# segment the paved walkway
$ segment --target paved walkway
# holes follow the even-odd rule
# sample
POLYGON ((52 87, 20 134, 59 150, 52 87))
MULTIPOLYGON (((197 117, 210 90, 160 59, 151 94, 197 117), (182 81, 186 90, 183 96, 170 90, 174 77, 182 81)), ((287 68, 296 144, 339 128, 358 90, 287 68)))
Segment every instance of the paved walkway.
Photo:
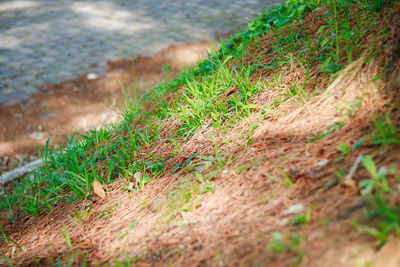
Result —
POLYGON ((0 0, 0 104, 12 104, 27 98, 37 91, 36 86, 44 84, 60 82, 88 72, 100 72, 105 68, 105 61, 131 57, 133 52, 136 55, 147 55, 155 53, 172 44, 177 44, 214 39, 217 33, 226 33, 237 29, 249 21, 249 15, 259 14, 263 9, 282 1, 276 0, 126 0, 89 1, 49 0, 6 1, 0 0))

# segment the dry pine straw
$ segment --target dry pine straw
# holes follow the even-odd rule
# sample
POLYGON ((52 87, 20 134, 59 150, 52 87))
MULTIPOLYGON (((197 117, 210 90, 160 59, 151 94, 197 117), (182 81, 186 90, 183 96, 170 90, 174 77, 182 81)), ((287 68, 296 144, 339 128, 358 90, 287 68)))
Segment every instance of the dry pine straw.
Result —
MULTIPOLYGON (((394 124, 399 125, 400 115, 397 108, 391 108, 389 104, 399 98, 397 82, 389 82, 391 88, 379 81, 369 82, 380 70, 381 62, 375 62, 366 67, 362 58, 346 68, 321 95, 315 96, 302 105, 294 101, 287 103, 271 118, 261 121, 256 113, 240 122, 229 134, 230 143, 225 142, 229 137, 217 133, 210 127, 205 127, 184 144, 185 154, 169 160, 177 162, 189 157, 196 151, 204 155, 212 154, 215 145, 207 138, 209 131, 219 143, 222 150, 233 154, 233 163, 225 167, 213 183, 217 191, 195 196, 199 203, 192 211, 182 212, 176 221, 195 222, 186 226, 178 226, 174 221, 167 225, 162 218, 163 210, 150 211, 148 203, 160 197, 164 202, 166 193, 178 185, 185 175, 181 173, 166 175, 153 182, 131 197, 121 189, 126 186, 122 180, 110 186, 107 199, 99 200, 93 204, 88 220, 84 224, 73 225, 67 216, 74 206, 80 208, 82 203, 58 206, 53 213, 31 218, 17 227, 12 225, 7 230, 9 236, 28 249, 46 265, 49 259, 61 257, 62 253, 72 255, 60 233, 64 224, 68 229, 74 248, 89 249, 88 257, 91 262, 100 264, 112 261, 113 256, 118 256, 122 261, 125 252, 132 257, 145 251, 138 262, 140 266, 172 264, 178 266, 205 265, 245 265, 291 266, 297 262, 297 252, 284 252, 278 255, 266 249, 272 233, 277 231, 288 235, 295 233, 306 238, 297 248, 305 254, 302 266, 349 266, 361 259, 365 261, 371 259, 382 266, 379 257, 398 244, 394 238, 380 251, 374 251, 375 240, 350 226, 349 222, 355 219, 364 220, 360 212, 352 213, 350 207, 361 203, 357 188, 339 185, 327 190, 322 189, 325 183, 334 179, 342 165, 332 161, 341 155, 337 149, 342 141, 350 147, 374 128, 369 115, 381 111, 391 112, 394 124), (299 202, 312 209, 311 221, 298 229, 290 225, 284 225, 282 211, 299 202), (294 187, 286 188, 266 177, 263 172, 282 178, 278 166, 290 173, 305 174, 296 176, 294 187), (359 99, 363 92, 362 107, 355 116, 346 118, 336 111, 338 107, 349 105, 351 101, 359 99), (253 144, 247 148, 237 144, 244 141, 237 135, 252 122, 260 124, 253 134, 253 144), (317 142, 308 145, 310 138, 324 132, 328 126, 339 120, 344 120, 344 127, 317 142), (118 238, 134 220, 140 223, 124 237, 118 238), (327 158, 330 164, 318 169, 314 164, 327 158), (247 163, 255 167, 239 172, 234 169, 247 163), (101 219, 97 219, 99 214, 109 210, 112 205, 115 211, 101 219), (219 251, 221 257, 215 257, 219 251)), ((365 145, 345 159, 345 164, 350 167, 358 153, 372 155, 377 165, 393 166, 398 168, 399 157, 394 148, 387 148, 382 157, 366 139, 365 145)), ((18 251, 12 260, 16 263, 32 263, 29 253, 18 251)), ((368 176, 367 172, 360 169, 353 178, 357 181, 368 176)), ((393 79, 398 76, 399 63, 395 62, 393 79)), ((10 256, 12 244, 1 248, 10 256)), ((269 100, 268 93, 275 93, 271 90, 258 97, 269 100)), ((160 144, 160 153, 166 150, 168 144, 160 144)))
MULTIPOLYGON (((338 167, 332 161, 339 156, 337 148, 342 141, 350 146, 368 133, 371 126, 369 114, 383 109, 385 101, 378 98, 375 90, 383 91, 384 86, 378 82, 368 84, 360 82, 362 76, 374 77, 376 70, 361 65, 361 60, 352 65, 337 79, 341 82, 331 84, 325 93, 310 100, 307 108, 287 105, 295 110, 272 121, 264 121, 254 134, 254 144, 245 150, 239 146, 229 148, 234 155, 233 162, 215 181, 216 192, 198 196, 200 200, 196 209, 181 214, 187 220, 196 220, 195 224, 183 227, 173 224, 158 224, 161 211, 153 212, 139 204, 146 200, 151 201, 158 197, 163 197, 183 178, 180 174, 164 176, 130 198, 126 191, 120 190, 125 184, 120 181, 111 186, 108 198, 94 203, 89 218, 84 224, 74 225, 65 214, 71 213, 71 205, 59 206, 54 212, 38 218, 31 218, 10 236, 26 247, 45 264, 49 257, 58 258, 63 250, 69 251, 61 236, 62 224, 67 226, 75 249, 90 250, 88 258, 94 262, 112 261, 111 255, 123 255, 122 250, 127 251, 129 256, 146 250, 139 264, 163 265, 168 262, 178 265, 199 264, 217 264, 215 257, 216 251, 221 253, 221 261, 225 264, 264 263, 268 262, 274 266, 285 266, 296 262, 297 253, 289 252, 276 256, 265 249, 272 232, 295 233, 308 238, 298 247, 305 252, 305 263, 312 260, 324 259, 325 266, 334 266, 339 260, 348 263, 353 252, 365 246, 366 251, 371 252, 370 246, 373 240, 349 227, 349 219, 340 216, 347 208, 360 202, 356 189, 339 186, 327 191, 322 189, 326 182, 332 180, 338 167), (332 124, 337 119, 336 104, 348 102, 361 94, 364 87, 365 93, 363 108, 353 117, 348 119, 342 129, 313 144, 306 144, 310 137, 326 129, 327 123, 318 120, 319 115, 332 124), (295 166, 299 173, 315 169, 314 163, 326 158, 330 160, 330 164, 315 174, 300 177, 293 188, 287 189, 265 177, 262 171, 279 177, 278 165, 287 170, 295 166), (302 203, 306 206, 318 205, 312 210, 312 221, 296 232, 293 226, 282 225, 282 211, 295 203, 302 203), (254 158, 253 165, 259 158, 263 158, 259 167, 238 173, 233 170, 254 158), (342 257, 325 259, 331 252, 342 247, 350 248, 342 257), (118 238, 132 221, 138 221, 139 225, 122 238, 118 238), (107 210, 114 205, 115 211, 103 219, 96 219, 100 213, 107 210), (322 127, 308 119, 312 110, 322 127), (357 238, 357 246, 350 245, 353 238, 357 238), (297 114, 295 119, 291 118, 293 113, 297 114), (324 225, 330 219, 331 225, 324 225)), ((398 162, 398 156, 388 151, 377 165, 398 162)), ((196 140, 205 138, 201 136, 212 129, 204 129, 187 142, 187 147, 197 147, 196 140)), ((23 263, 31 262, 30 254, 18 252, 13 261, 23 263)), ((232 139, 254 118, 250 117, 229 134, 232 139)), ((213 147, 212 143, 199 151, 203 154, 211 153, 213 147)), ((355 179, 365 178, 366 172, 359 172, 355 179)), ((367 146, 359 153, 372 154, 367 146)), ((353 155, 346 163, 351 164, 354 159, 353 155)), ((11 247, 5 249, 10 254, 11 247)))

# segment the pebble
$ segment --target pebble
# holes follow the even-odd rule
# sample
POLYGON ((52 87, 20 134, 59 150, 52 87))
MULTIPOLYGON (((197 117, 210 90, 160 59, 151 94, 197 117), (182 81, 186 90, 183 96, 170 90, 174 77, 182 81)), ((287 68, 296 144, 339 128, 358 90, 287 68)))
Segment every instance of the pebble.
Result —
POLYGON ((50 112, 48 113, 44 114, 40 114, 37 116, 41 119, 47 119, 55 116, 55 112, 50 112))
POLYGON ((31 139, 39 140, 43 139, 45 136, 46 135, 42 132, 33 132, 29 134, 28 133, 28 137, 33 138, 31 139))
POLYGON ((289 218, 284 218, 276 224, 280 225, 278 226, 284 226, 288 224, 289 222, 289 218))
POLYGON ((193 244, 192 248, 194 249, 192 250, 201 250, 202 248, 202 244, 198 242, 194 243, 196 244, 193 244))
POLYGON ((296 204, 291 206, 287 209, 282 212, 283 215, 288 215, 300 213, 304 210, 304 205, 300 203, 298 204, 296 204))
POLYGON ((316 167, 321 167, 326 166, 329 162, 329 160, 327 159, 325 159, 313 165, 316 167))
POLYGON ((87 79, 92 80, 94 80, 98 78, 98 75, 95 73, 90 73, 87 75, 87 79))

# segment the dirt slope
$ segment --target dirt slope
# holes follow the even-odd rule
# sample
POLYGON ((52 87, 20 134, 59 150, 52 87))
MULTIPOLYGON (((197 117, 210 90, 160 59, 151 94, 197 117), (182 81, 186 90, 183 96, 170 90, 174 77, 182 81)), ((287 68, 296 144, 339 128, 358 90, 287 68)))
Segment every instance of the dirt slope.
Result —
MULTIPOLYGON (((371 205, 370 199, 361 196, 360 181, 372 175, 364 166, 355 164, 359 155, 370 155, 377 166, 393 167, 396 171, 386 175, 389 185, 397 185, 396 178, 400 173, 398 144, 377 146, 371 136, 379 131, 371 115, 388 114, 392 124, 398 127, 400 122, 399 98, 400 76, 399 39, 400 5, 396 3, 395 8, 382 14, 381 24, 388 30, 383 41, 373 29, 364 41, 382 40, 379 56, 372 57, 366 52, 338 73, 331 76, 317 73, 317 65, 309 75, 319 91, 306 99, 300 96, 284 103, 266 116, 259 108, 241 120, 231 129, 225 131, 207 124, 188 139, 179 143, 182 152, 165 160, 166 174, 150 183, 138 192, 128 192, 130 178, 122 179, 108 186, 107 196, 88 199, 79 203, 59 205, 53 212, 36 217, 28 217, 19 224, 9 225, 6 230, 10 238, 14 239, 25 251, 13 252, 14 242, 1 247, 14 264, 29 265, 37 261, 44 265, 61 264, 122 265, 135 263, 139 266, 393 266, 400 266, 400 259, 397 254, 400 242, 396 234, 391 234, 383 247, 378 248, 376 238, 367 233, 359 225, 372 225, 365 216, 371 205), (191 167, 197 164, 208 166, 196 172, 191 167), (358 167, 347 179, 352 166, 358 167), (180 162, 187 166, 177 168, 180 162), (198 153, 205 157, 193 157, 198 153), (205 177, 213 177, 208 180, 201 180, 205 177)), ((280 89, 273 86, 273 71, 262 69, 254 73, 252 80, 265 79, 265 88, 252 98, 254 105, 264 106, 273 101, 280 89)), ((302 82, 307 77, 300 67, 282 71, 283 87, 302 82)), ((171 142, 163 138, 158 145, 149 149, 148 153, 164 156, 171 152, 171 142)), ((173 136, 176 120, 172 117, 162 128, 161 137, 173 136)), ((392 207, 400 204, 398 187, 385 199, 392 207)), ((318 10, 307 18, 317 21, 324 13, 318 10)), ((266 50, 272 37, 268 35, 261 39, 266 50)), ((222 98, 234 93, 234 88, 222 98)), ((262 60, 269 62, 267 54, 262 60)))

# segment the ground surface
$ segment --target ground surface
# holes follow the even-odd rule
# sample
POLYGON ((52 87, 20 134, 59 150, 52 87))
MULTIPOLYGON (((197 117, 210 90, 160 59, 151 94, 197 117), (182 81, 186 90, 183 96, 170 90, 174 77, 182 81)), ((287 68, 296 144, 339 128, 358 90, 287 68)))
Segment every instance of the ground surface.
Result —
POLYGON ((64 81, 89 71, 102 72, 106 66, 106 61, 132 57, 132 52, 136 55, 151 55, 173 44, 180 44, 214 39, 220 33, 226 33, 237 29, 249 21, 249 15, 259 14, 263 9, 282 1, 274 0, 245 0, 241 1, 223 0, 210 0, 202 1, 188 0, 170 1, 148 0, 121 1, 117 0, 107 1, 63 1, 30 0, 26 1, 0 1, 0 103, 9 105, 27 98, 38 90, 41 85, 64 81))
MULTIPOLYGON (((161 109, 154 101, 147 102, 138 119, 128 123, 126 129, 103 141, 96 135, 95 151, 84 150, 89 156, 76 163, 79 175, 87 175, 87 169, 80 171, 88 160, 99 168, 91 168, 91 175, 105 179, 111 168, 110 160, 127 156, 127 165, 116 173, 114 182, 102 185, 94 177, 83 200, 68 202, 62 200, 71 190, 57 196, 55 204, 47 211, 45 206, 34 216, 17 210, 22 202, 17 202, 1 216, 1 260, 23 265, 130 266, 135 263, 139 266, 303 266, 400 267, 398 228, 400 200, 399 110, 400 88, 400 32, 397 26, 400 20, 400 4, 392 1, 390 7, 379 13, 359 42, 364 45, 355 49, 351 60, 341 53, 345 66, 333 74, 323 72, 319 63, 304 67, 300 60, 296 63, 293 59, 302 55, 312 63, 316 54, 300 54, 322 39, 316 31, 329 22, 328 7, 317 8, 301 21, 295 21, 278 34, 279 28, 260 36, 237 61, 221 63, 208 81, 200 75, 200 83, 193 82, 162 95, 161 109), (180 119, 194 111, 202 110, 203 105, 190 106, 195 100, 202 104, 208 99, 219 115, 205 110, 204 122, 187 138, 182 138, 186 124, 180 119), (259 85, 246 106, 250 112, 242 116, 236 109, 218 110, 225 103, 236 104, 233 100, 254 89, 253 84, 259 85), (263 68, 281 51, 272 46, 283 39, 280 48, 297 47, 289 55, 291 60, 282 63, 282 68, 263 68), (241 61, 253 67, 247 84, 236 70, 241 61), (289 31, 311 39, 307 42, 286 38, 289 31), (168 113, 153 122, 152 110, 168 113), (137 181, 149 180, 139 191, 137 181), (162 173, 157 172, 162 159, 162 173), (145 161, 143 169, 135 166, 145 161), (377 242, 383 235, 384 243, 377 242), (131 134, 131 125, 137 134, 131 134), (13 215, 13 222, 6 217, 13 215), (200 98, 205 91, 207 97, 200 98)), ((57 179, 47 180, 45 171, 33 176, 32 187, 21 187, 20 195, 22 200, 32 196, 34 205, 41 200, 41 188, 51 188, 57 179)), ((132 62, 122 61, 110 64, 110 75, 118 75, 118 69, 127 71, 132 62)), ((339 13, 345 17, 349 11, 354 17, 373 14, 354 6, 339 13)), ((143 65, 143 78, 148 71, 145 66, 166 55, 161 53, 158 58, 139 58, 135 65, 143 65)), ((67 85, 79 89, 79 83, 91 84, 82 77, 67 85)), ((53 177, 69 173, 56 169, 48 173, 53 177)), ((165 53, 179 52, 179 47, 173 47, 165 53)), ((42 201, 53 202, 52 193, 42 201)), ((358 26, 358 22, 350 20, 352 26, 358 26)), ((69 159, 65 165, 75 164, 69 159)), ((339 45, 349 43, 343 39, 339 45)), ((333 36, 329 30, 326 35, 333 36)))

